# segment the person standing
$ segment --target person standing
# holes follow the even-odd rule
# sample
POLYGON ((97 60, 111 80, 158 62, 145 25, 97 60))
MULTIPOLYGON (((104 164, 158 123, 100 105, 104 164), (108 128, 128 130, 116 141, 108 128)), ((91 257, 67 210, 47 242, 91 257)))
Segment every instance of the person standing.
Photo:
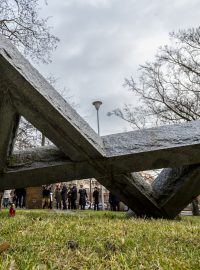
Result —
POLYGON ((1 208, 2 203, 3 191, 0 190, 0 210, 1 208))
POLYGON ((109 195, 109 199, 110 207, 111 211, 119 211, 120 209, 120 201, 118 197, 119 196, 117 196, 114 194, 110 192, 109 195))
POLYGON ((48 186, 49 194, 49 201, 50 199, 49 205, 49 209, 52 209, 53 207, 53 192, 52 185, 50 185, 48 186))
POLYGON ((10 195, 10 204, 15 204, 16 207, 16 198, 15 191, 16 190, 12 189, 10 195))
POLYGON ((24 191, 23 188, 17 188, 16 190, 15 188, 16 203, 16 209, 19 205, 19 208, 22 208, 22 200, 24 191))
POLYGON ((72 201, 71 195, 72 189, 71 184, 69 184, 67 196, 68 200, 68 209, 71 209, 72 201))
POLYGON ((55 194, 56 203, 56 207, 57 209, 61 209, 61 193, 59 185, 56 185, 55 194))
POLYGON ((8 207, 10 199, 10 196, 11 190, 5 190, 3 196, 3 207, 6 208, 8 207))
POLYGON ((94 210, 97 210, 98 212, 99 208, 99 192, 97 187, 96 186, 93 193, 94 205, 94 210))
POLYGON ((67 203, 66 205, 67 197, 67 189, 66 184, 63 184, 62 187, 61 193, 63 208, 63 210, 66 210, 67 208, 67 203))
POLYGON ((82 185, 80 185, 79 194, 80 195, 79 200, 79 205, 81 206, 81 210, 85 210, 86 200, 88 196, 87 195, 86 189, 82 187, 84 186, 82 185))
POLYGON ((43 198, 43 210, 46 206, 49 210, 50 206, 50 188, 49 190, 48 186, 43 186, 43 192, 42 190, 43 198))
POLYGON ((25 208, 26 206, 26 190, 24 187, 22 190, 22 207, 25 208))
POLYGON ((71 207, 72 209, 76 209, 76 205, 77 195, 77 189, 75 184, 74 184, 71 190, 71 207))

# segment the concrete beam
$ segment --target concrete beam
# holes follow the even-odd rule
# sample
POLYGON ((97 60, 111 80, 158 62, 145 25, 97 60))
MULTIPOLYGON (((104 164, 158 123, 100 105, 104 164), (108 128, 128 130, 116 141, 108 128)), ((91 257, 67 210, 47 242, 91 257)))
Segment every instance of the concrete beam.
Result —
POLYGON ((144 180, 140 174, 136 173, 125 175, 114 175, 109 178, 99 179, 100 183, 104 185, 107 189, 111 191, 123 202, 134 211, 135 214, 139 217, 167 218, 168 216, 158 205, 155 200, 151 186, 144 180))
MULTIPOLYGON (((104 136, 103 140, 107 154, 107 156, 103 158, 93 158, 92 161, 96 168, 101 167, 101 169, 105 170, 114 175, 123 174, 145 170, 161 168, 195 164, 200 163, 200 121, 192 121, 194 122, 185 123, 181 125, 177 125, 165 126, 151 129, 147 129, 143 131, 135 131, 126 133, 104 136), (149 134, 155 137, 158 141, 158 143, 153 144, 149 134)), ((59 154, 61 151, 55 149, 59 154)), ((39 148, 36 152, 40 153, 39 148)))
POLYGON ((100 157, 104 156, 103 144, 100 137, 90 127, 76 112, 54 89, 24 57, 19 52, 11 43, 10 41, 2 36, 0 36, 0 68, 1 78, 7 81, 7 83, 13 86, 9 88, 9 92, 13 100, 13 102, 18 112, 37 128, 68 156, 75 161, 100 157))
POLYGON ((8 170, 12 170, 19 169, 21 170, 25 169, 25 170, 30 168, 32 169, 36 169, 40 167, 46 167, 49 165, 53 165, 54 163, 61 162, 71 161, 65 154, 56 147, 54 146, 43 146, 45 147, 30 148, 25 150, 15 151, 13 153, 8 159, 8 170))
POLYGON ((53 146, 43 147, 31 149, 23 151, 15 151, 8 161, 9 165, 6 173, 0 174, 0 189, 8 189, 20 187, 38 186, 38 185, 54 183, 60 181, 69 181, 87 178, 92 177, 99 177, 104 176, 103 171, 99 172, 92 163, 91 165, 89 160, 78 162, 73 162, 67 158, 65 154, 53 146))
POLYGON ((200 121, 198 120, 186 123, 174 125, 169 125, 153 128, 117 134, 110 135, 102 137, 105 148, 107 159, 108 157, 108 165, 114 174, 121 174, 129 172, 135 172, 145 170, 170 167, 175 167, 183 165, 188 165, 198 163, 200 163, 200 121))
POLYGON ((6 166, 7 161, 7 157, 12 153, 14 143, 19 123, 19 116, 14 109, 9 98, 9 96, 4 93, 0 84, 0 137, 0 173, 4 171, 6 166))
POLYGON ((92 166, 88 166, 88 163, 84 162, 80 162, 74 163, 70 161, 64 162, 51 162, 52 165, 38 167, 37 169, 29 168, 21 170, 19 169, 14 169, 0 175, 0 190, 17 188, 21 187, 40 186, 40 185, 54 183, 63 181, 64 182, 72 181, 73 180, 86 179, 96 175, 97 178, 101 176, 92 166))
POLYGON ((163 209, 171 219, 175 217, 195 198, 200 194, 200 165, 192 165, 190 166, 185 166, 177 168, 171 168, 163 169, 162 171, 152 184, 152 189, 154 193, 154 196, 159 207, 163 209))
MULTIPOLYGON (((200 121, 192 121, 194 122, 185 123, 181 125, 164 126, 151 129, 147 129, 142 131, 136 131, 125 133, 106 136, 103 137, 103 141, 106 149, 107 157, 95 158, 84 163, 92 166, 101 173, 105 172, 110 175, 118 175, 145 170, 186 165, 196 164, 200 163, 200 121), (156 138, 153 144, 152 138, 156 138)), ((87 160, 81 160, 85 162, 87 160)))

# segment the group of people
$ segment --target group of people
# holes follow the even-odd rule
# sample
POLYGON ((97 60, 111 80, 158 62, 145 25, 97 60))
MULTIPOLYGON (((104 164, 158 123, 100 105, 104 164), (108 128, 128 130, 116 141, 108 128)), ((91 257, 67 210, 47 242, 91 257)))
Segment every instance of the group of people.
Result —
MULTIPOLYGON (((64 183, 63 185, 56 185, 55 194, 56 205, 57 209, 77 209, 77 204, 78 192, 79 194, 79 205, 81 210, 85 210, 86 204, 88 200, 88 197, 86 189, 81 184, 79 190, 77 190, 76 184, 72 185, 71 184, 67 187, 64 183)), ((110 191, 109 196, 110 210, 113 211, 119 211, 120 209, 120 201, 118 197, 112 193, 110 191)), ((99 210, 99 191, 97 187, 95 187, 93 193, 92 192, 93 202, 93 209, 95 210, 99 210)))
POLYGON ((16 208, 25 208, 26 202, 26 189, 24 188, 16 188, 18 189, 10 190, 5 190, 3 193, 2 205, 4 208, 8 208, 11 204, 15 204, 16 208))
MULTIPOLYGON (((78 191, 76 184, 70 184, 69 183, 68 188, 65 183, 61 184, 57 184, 55 189, 53 193, 52 191, 52 187, 50 186, 43 186, 43 209, 46 208, 52 209, 53 198, 55 199, 56 203, 56 208, 59 209, 68 210, 66 209, 72 210, 70 209, 74 210, 78 208, 77 204, 78 195, 79 193, 79 205, 81 210, 85 210, 88 199, 88 195, 86 189, 82 186, 84 185, 80 185, 80 189, 78 191)), ((99 210, 99 192, 97 187, 95 187, 93 194, 94 210, 99 210)))
MULTIPOLYGON (((74 210, 77 209, 77 203, 78 193, 79 195, 79 205, 81 210, 85 210, 86 204, 88 199, 88 195, 86 189, 82 186, 84 185, 80 185, 80 189, 78 190, 75 184, 73 185, 69 184, 68 188, 65 184, 58 185, 60 184, 56 185, 55 193, 56 207, 58 209, 70 209, 74 210)), ((94 206, 94 210, 99 210, 99 192, 97 187, 95 187, 95 189, 93 193, 94 206)))
MULTIPOLYGON (((42 209, 46 208, 53 209, 53 199, 55 199, 57 209, 69 210, 73 210, 77 209, 79 204, 81 210, 86 210, 86 203, 89 208, 96 210, 100 210, 99 203, 99 192, 98 187, 95 187, 92 195, 93 203, 88 201, 88 195, 86 189, 81 184, 78 190, 76 184, 69 184, 68 186, 64 183, 61 184, 57 184, 54 191, 52 185, 44 185, 42 191, 43 198, 42 205, 42 209), (79 196, 79 203, 76 202, 79 196)), ((26 204, 26 188, 19 188, 14 190, 5 190, 3 194, 2 204, 4 208, 8 208, 10 205, 14 204, 18 208, 25 208, 26 204)), ((119 207, 120 201, 117 196, 110 192, 109 195, 110 211, 119 211, 119 207)))
POLYGON ((77 191, 76 185, 71 186, 70 184, 68 188, 65 183, 60 185, 58 183, 56 186, 55 193, 56 207, 57 209, 61 209, 62 208, 63 210, 70 209, 76 209, 77 191))

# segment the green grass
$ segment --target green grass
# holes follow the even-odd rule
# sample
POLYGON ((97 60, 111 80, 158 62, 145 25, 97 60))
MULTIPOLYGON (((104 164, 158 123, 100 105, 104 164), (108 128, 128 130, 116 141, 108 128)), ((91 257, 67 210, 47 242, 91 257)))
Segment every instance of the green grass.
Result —
POLYGON ((0 212, 0 244, 6 241, 10 244, 10 248, 0 254, 0 269, 69 269, 73 270, 86 269, 100 269, 104 270, 111 269, 175 269, 200 269, 200 218, 189 217, 185 217, 180 221, 154 220, 132 219, 127 220, 124 213, 98 212, 87 211, 83 212, 77 211, 70 214, 59 214, 46 210, 29 211, 27 210, 17 211, 15 218, 8 217, 8 211, 4 210, 0 212), (70 249, 67 244, 69 240, 75 240, 78 244, 78 249, 70 249))

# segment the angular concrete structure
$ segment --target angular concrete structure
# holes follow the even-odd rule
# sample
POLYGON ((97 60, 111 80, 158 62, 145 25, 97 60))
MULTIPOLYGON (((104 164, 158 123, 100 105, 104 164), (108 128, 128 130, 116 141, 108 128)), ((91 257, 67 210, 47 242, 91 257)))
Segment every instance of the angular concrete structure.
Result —
POLYGON ((190 202, 200 194, 200 165, 192 165, 175 168, 163 169, 159 176, 155 180, 152 185, 153 194, 157 203, 164 211, 170 218, 176 217, 182 209, 186 207, 190 202))
POLYGON ((100 137, 87 124, 36 70, 30 64, 6 38, 0 36, 0 189, 34 186, 56 182, 59 178, 65 181, 94 177, 107 188, 118 195, 139 217, 173 218, 196 196, 200 193, 200 181, 198 181, 199 170, 196 164, 200 163, 200 121, 195 121, 183 124, 167 126, 100 137), (54 143, 56 147, 45 147, 12 153, 15 136, 18 127, 20 114, 24 117, 54 143), (136 172, 144 170, 172 167, 180 167, 180 169, 165 169, 151 186, 147 185, 136 172))
POLYGON ((0 154, 1 152, 0 161, 0 172, 3 172, 6 166, 7 158, 11 153, 13 148, 14 142, 14 140, 18 126, 19 122, 19 116, 16 112, 12 105, 9 95, 5 94, 4 95, 2 90, 2 93, 1 90, 3 86, 4 85, 0 85, 0 93, 1 93, 0 100, 0 154))

